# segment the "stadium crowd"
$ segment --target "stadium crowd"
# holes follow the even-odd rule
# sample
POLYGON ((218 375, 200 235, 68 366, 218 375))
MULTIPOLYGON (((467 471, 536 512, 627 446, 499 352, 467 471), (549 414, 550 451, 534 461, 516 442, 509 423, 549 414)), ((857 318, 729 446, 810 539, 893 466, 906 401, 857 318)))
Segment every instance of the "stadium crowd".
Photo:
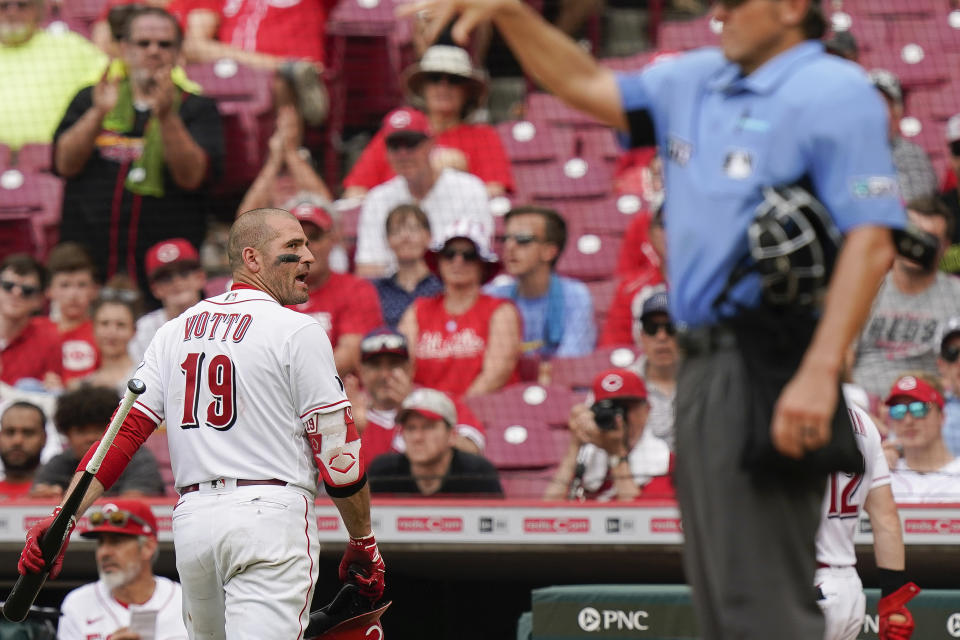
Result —
MULTIPOLYGON (((225 291, 222 232, 233 218, 253 208, 281 206, 300 219, 317 261, 309 274, 310 299, 295 308, 318 319, 328 335, 361 432, 374 493, 425 495, 457 494, 555 499, 632 500, 673 496, 673 403, 679 354, 664 276, 663 187, 654 150, 619 152, 612 134, 536 91, 505 109, 493 107, 498 79, 473 62, 476 54, 445 39, 422 47, 420 60, 398 67, 408 49, 388 38, 396 54, 370 63, 388 65, 398 102, 372 116, 363 109, 374 88, 356 94, 341 47, 352 0, 299 0, 256 13, 249 2, 108 0, 86 16, 43 0, 0 0, 0 459, 4 465, 0 496, 59 498, 86 446, 97 438, 155 331, 204 297, 225 291), (362 117, 368 143, 345 157, 350 169, 342 181, 328 151, 362 117)), ((960 78, 956 77, 936 136, 911 136, 913 95, 926 95, 888 69, 864 68, 889 107, 891 148, 911 221, 937 239, 941 269, 929 270, 898 256, 850 355, 848 395, 877 417, 898 501, 960 501, 960 300, 957 178, 960 172, 960 78)), ((176 491, 148 447, 140 451, 113 491, 122 496, 171 495, 176 491)), ((858 41, 836 21, 830 49, 856 60, 858 41)), ((611 64, 655 64, 651 50, 611 64)), ((166 446, 162 429, 150 439, 155 451, 166 446)))

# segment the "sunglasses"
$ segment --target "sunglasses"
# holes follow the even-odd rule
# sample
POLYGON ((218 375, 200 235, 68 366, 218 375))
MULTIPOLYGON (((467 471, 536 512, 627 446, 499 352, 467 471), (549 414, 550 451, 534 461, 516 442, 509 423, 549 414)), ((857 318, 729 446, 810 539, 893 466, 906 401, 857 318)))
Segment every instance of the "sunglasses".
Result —
POLYGON ((523 246, 538 241, 538 239, 535 235, 527 233, 519 233, 517 234, 508 234, 504 235, 504 242, 512 241, 519 245, 523 246))
POLYGON ((889 407, 889 415, 891 419, 900 421, 905 418, 908 412, 915 418, 921 419, 927 416, 930 410, 930 403, 918 401, 896 404, 889 407))
POLYGON ((460 250, 449 247, 444 247, 439 253, 440 257, 446 260, 454 260, 457 256, 461 256, 465 262, 475 262, 480 260, 479 252, 475 249, 460 250))
POLYGON ((461 86, 467 83, 469 79, 462 76, 438 72, 429 72, 424 74, 426 83, 437 84, 444 81, 453 86, 461 86))
POLYGON ((107 524, 121 528, 125 527, 131 521, 152 532, 152 527, 141 518, 127 511, 121 510, 115 510, 108 512, 99 511, 91 513, 89 517, 89 523, 95 527, 107 524))
POLYGON ((12 0, 14 1, 0 2, 0 11, 5 11, 14 8, 18 10, 23 11, 29 8, 34 3, 27 0, 12 0))
POLYGON ((960 345, 956 345, 954 346, 946 347, 941 350, 941 358, 945 361, 949 363, 956 363, 960 354, 960 345))
POLYGON ((387 149, 392 151, 403 150, 410 150, 414 149, 424 142, 428 136, 420 135, 411 136, 395 135, 386 140, 386 145, 387 149))
POLYGON ((361 352, 366 353, 378 353, 382 351, 407 351, 406 339, 402 336, 397 334, 382 334, 366 337, 361 343, 361 352))
POLYGON ((132 42, 137 48, 145 49, 149 48, 151 44, 156 44, 160 49, 169 50, 173 48, 176 43, 172 40, 160 40, 140 39, 132 42))
POLYGON ((642 320, 641 323, 643 332, 651 337, 656 336, 661 329, 665 330, 666 333, 669 337, 675 335, 676 331, 675 325, 669 321, 664 321, 642 320))
POLYGON ((955 156, 960 156, 960 140, 956 140, 949 143, 949 147, 952 155, 955 156))
POLYGON ((5 292, 12 293, 14 288, 18 288, 22 297, 29 298, 36 296, 41 292, 41 288, 39 286, 27 285, 6 280, 0 280, 0 286, 5 292))

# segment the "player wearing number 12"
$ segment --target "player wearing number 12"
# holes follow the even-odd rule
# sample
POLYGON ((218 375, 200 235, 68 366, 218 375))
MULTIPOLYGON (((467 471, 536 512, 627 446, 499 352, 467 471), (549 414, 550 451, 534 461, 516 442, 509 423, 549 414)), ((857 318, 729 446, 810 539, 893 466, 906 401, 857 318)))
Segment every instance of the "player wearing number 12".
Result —
MULTIPOLYGON (((184 618, 192 639, 225 640, 303 637, 318 571, 315 501, 318 469, 351 537, 340 568, 340 580, 357 583, 360 593, 375 601, 383 594, 384 566, 371 530, 368 490, 360 441, 325 331, 314 319, 284 307, 307 301, 306 277, 314 260, 299 221, 285 210, 259 209, 242 214, 231 228, 228 251, 235 284, 229 292, 204 300, 164 325, 153 339, 136 374, 147 388, 134 405, 81 505, 80 514, 115 480, 131 456, 161 420, 166 420, 173 472, 180 498, 174 509, 173 531, 179 577, 182 583, 184 618)), ((32 547, 50 524, 50 518, 34 526, 22 558, 38 557, 32 547)))
POLYGON ((865 596, 855 567, 856 561, 854 539, 860 512, 866 509, 872 528, 874 549, 882 596, 879 605, 879 640, 909 640, 913 630, 913 619, 903 606, 920 590, 905 578, 905 556, 900 519, 890 486, 890 472, 882 449, 880 435, 869 415, 849 401, 850 417, 856 443, 865 461, 864 474, 830 473, 823 505, 823 512, 816 539, 816 555, 818 568, 815 574, 815 585, 820 593, 818 603, 825 616, 824 640, 854 640, 863 628, 865 612, 865 596), (902 620, 891 616, 902 615, 902 620))

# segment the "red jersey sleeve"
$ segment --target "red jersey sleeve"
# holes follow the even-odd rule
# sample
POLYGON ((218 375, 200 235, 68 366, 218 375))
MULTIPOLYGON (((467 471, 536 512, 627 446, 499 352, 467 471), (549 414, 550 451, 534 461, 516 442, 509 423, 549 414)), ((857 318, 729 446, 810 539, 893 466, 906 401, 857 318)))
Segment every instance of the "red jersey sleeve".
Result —
POLYGON ((343 183, 345 188, 355 186, 370 189, 390 179, 395 175, 390 166, 386 156, 386 149, 382 127, 368 144, 346 178, 343 183))

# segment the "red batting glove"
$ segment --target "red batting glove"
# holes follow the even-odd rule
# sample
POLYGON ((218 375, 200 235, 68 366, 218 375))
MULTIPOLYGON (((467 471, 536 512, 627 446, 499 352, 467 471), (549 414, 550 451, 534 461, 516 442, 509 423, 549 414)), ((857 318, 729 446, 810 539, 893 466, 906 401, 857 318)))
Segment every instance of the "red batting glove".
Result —
MULTIPOLYGON (((18 572, 23 575, 30 573, 42 573, 46 567, 40 547, 40 541, 51 525, 62 508, 57 506, 51 515, 38 522, 28 529, 24 546, 18 564, 18 572)), ((71 518, 64 542, 57 555, 49 568, 49 577, 54 580, 61 572, 64 557, 71 533, 76 525, 76 517, 71 518)))
POLYGON ((359 587, 360 593, 375 602, 381 598, 385 587, 385 564, 379 552, 374 535, 370 535, 362 538, 350 538, 343 558, 339 567, 339 577, 342 582, 351 582, 359 587), (356 564, 364 571, 365 575, 352 575, 349 569, 352 564, 356 564))
POLYGON ((915 623, 911 614, 905 606, 907 602, 920 592, 919 588, 914 582, 909 582, 890 594, 881 598, 878 604, 879 624, 878 637, 882 640, 910 640, 915 627, 915 623), (891 615, 899 615, 904 617, 906 621, 890 621, 891 615))

